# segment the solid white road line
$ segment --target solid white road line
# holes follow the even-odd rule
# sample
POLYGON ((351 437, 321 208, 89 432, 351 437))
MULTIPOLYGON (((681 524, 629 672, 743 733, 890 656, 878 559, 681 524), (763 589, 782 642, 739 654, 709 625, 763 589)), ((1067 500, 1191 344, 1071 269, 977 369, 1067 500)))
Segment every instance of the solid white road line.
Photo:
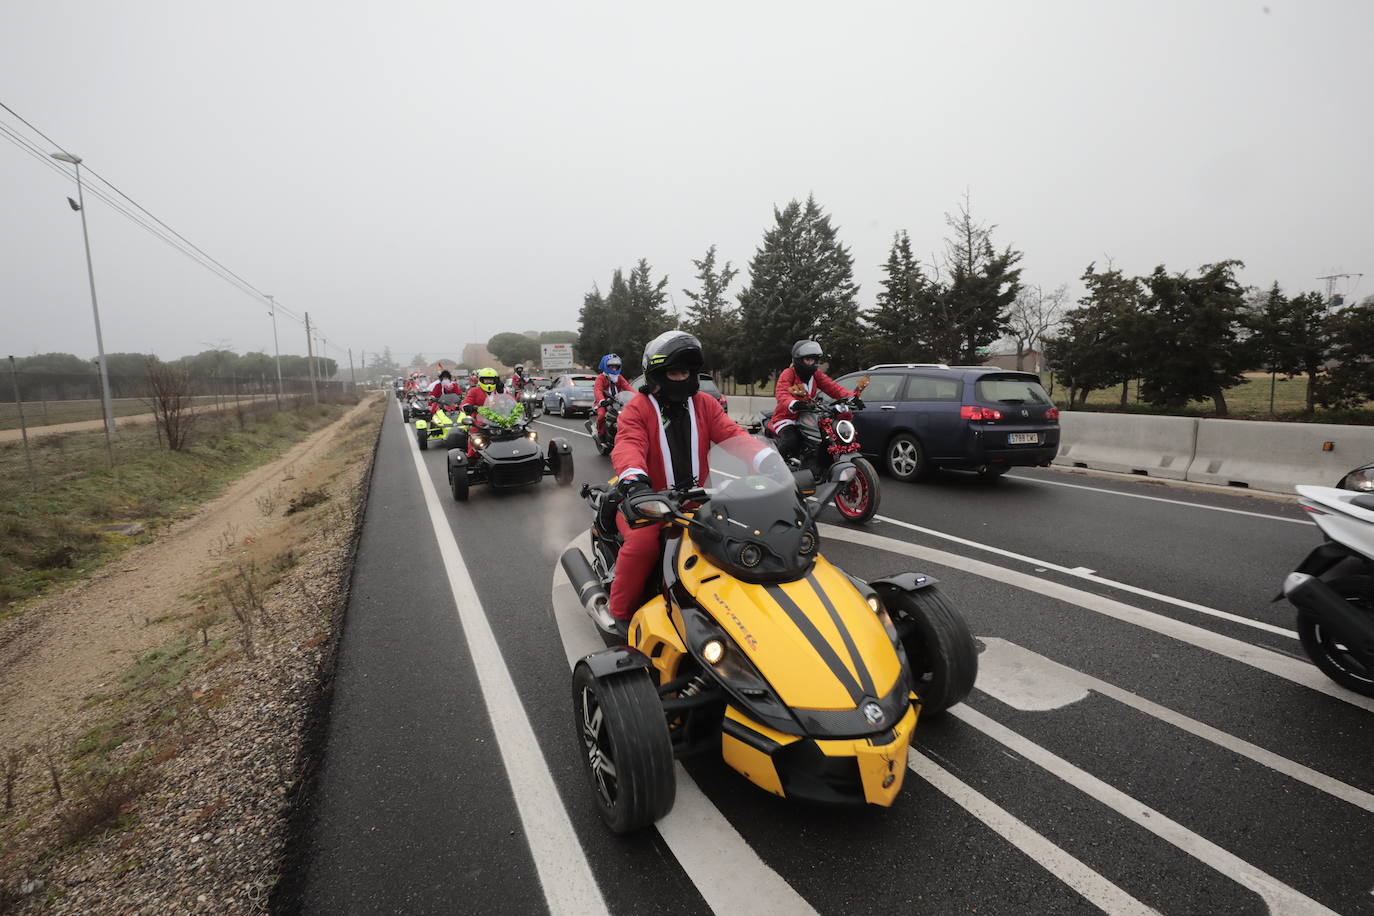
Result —
MULTIPOLYGON (((917 525, 898 519, 878 514, 874 516, 876 520, 978 549, 1109 587, 1240 624, 1294 639, 1299 638, 1295 631, 1159 593, 1096 575, 1094 570, 1082 566, 1070 568, 917 525)), ((713 469, 713 473, 719 473, 732 478, 739 476, 713 469)))
POLYGON ((1139 801, 1120 791, 967 705, 960 705, 950 709, 949 714, 963 721, 1138 825, 1260 896, 1273 914, 1336 914, 1324 906, 1139 801))
POLYGON ((1161 602, 1232 622, 1295 639, 1299 638, 1295 631, 1242 616, 1102 577, 1083 567, 1067 567, 917 525, 887 516, 875 515, 877 520, 1023 562, 1161 602))
POLYGON ((1154 914, 1158 912, 1132 896, 1102 875, 951 774, 928 757, 912 748, 908 756, 908 766, 915 773, 1010 843, 1021 852, 1103 911, 1110 914, 1154 914))
POLYGON ((492 727, 548 908, 554 914, 599 914, 609 912, 557 790, 460 551, 414 437, 402 429, 414 461, 431 522, 492 727))
POLYGON ((1150 630, 1245 664, 1374 713, 1374 699, 1357 694, 1330 681, 1311 664, 1204 628, 1069 586, 982 561, 852 528, 822 524, 823 536, 903 555, 967 572, 1014 587, 1030 591, 1150 630))
POLYGON ((579 430, 542 420, 534 420, 533 422, 566 432, 571 432, 589 438, 593 438, 592 435, 584 430, 579 430))
POLYGON ((1162 502, 1174 505, 1253 517, 1267 520, 1305 525, 1313 524, 1310 520, 1303 518, 1292 518, 1230 508, 1214 506, 1187 501, 1114 490, 1020 475, 1014 479, 1024 482, 1084 490, 1104 495, 1162 502))
MULTIPOLYGON (((677 794, 673 810, 655 826, 706 903, 717 913, 747 913, 751 916, 777 916, 813 914, 813 907, 760 858, 709 799, 705 797, 680 762, 675 765, 677 794)), ((555 569, 551 599, 556 623, 570 668, 587 655, 606 647, 584 610, 560 563, 555 569)), ((590 535, 585 532, 568 544, 590 552, 590 535)))
POLYGON ((1091 691, 1098 693, 1364 810, 1374 814, 1374 795, 1352 786, 1109 683, 1061 664, 1007 640, 985 636, 979 638, 986 646, 980 656, 976 688, 1015 708, 1025 711, 1042 711, 1061 707, 1084 697, 1091 691))

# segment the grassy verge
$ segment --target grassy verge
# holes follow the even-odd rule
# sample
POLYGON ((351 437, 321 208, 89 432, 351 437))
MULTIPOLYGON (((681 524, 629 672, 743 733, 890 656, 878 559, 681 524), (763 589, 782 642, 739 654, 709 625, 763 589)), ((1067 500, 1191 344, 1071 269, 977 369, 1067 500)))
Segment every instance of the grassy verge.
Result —
POLYGON ((102 677, 77 710, 52 709, 52 721, 39 742, 0 749, 0 910, 99 912, 138 899, 144 912, 168 912, 199 891, 215 896, 220 913, 262 912, 261 902, 279 875, 287 786, 298 777, 301 728, 337 629, 381 415, 370 411, 333 431, 330 447, 299 470, 296 488, 312 494, 308 508, 285 498, 257 503, 269 526, 225 551, 191 577, 196 587, 143 626, 160 626, 167 641, 141 652, 117 677, 102 677))
MULTIPOLYGON (((1225 392, 1229 419, 1243 419, 1366 425, 1374 425, 1374 403, 1367 404, 1364 409, 1344 410, 1327 410, 1319 408, 1311 414, 1305 414, 1306 378, 1276 379, 1273 386, 1273 411, 1270 407, 1271 384, 1269 378, 1256 376, 1225 392)), ((1120 387, 1109 390, 1095 390, 1089 393, 1086 405, 1073 408, 1080 410, 1199 417, 1210 418, 1216 415, 1212 401, 1198 402, 1180 409, 1156 407, 1138 401, 1139 382, 1131 382, 1127 387, 1127 405, 1122 409, 1120 387)), ((1069 393, 1061 384, 1050 393, 1063 409, 1069 393)), ((1048 389, 1049 379, 1041 376, 1048 389)))
POLYGON ((274 402, 264 401, 221 413, 198 415, 190 449, 175 453, 160 447, 152 424, 120 429, 114 445, 114 470, 108 468, 101 431, 63 434, 37 439, 31 443, 35 482, 31 488, 21 443, 0 443, 0 620, 15 603, 42 593, 52 585, 81 577, 136 544, 147 540, 156 527, 185 514, 222 491, 226 484, 275 457, 342 414, 356 399, 276 411, 274 402), (136 522, 143 526, 143 532, 127 535, 106 532, 109 526, 136 522))

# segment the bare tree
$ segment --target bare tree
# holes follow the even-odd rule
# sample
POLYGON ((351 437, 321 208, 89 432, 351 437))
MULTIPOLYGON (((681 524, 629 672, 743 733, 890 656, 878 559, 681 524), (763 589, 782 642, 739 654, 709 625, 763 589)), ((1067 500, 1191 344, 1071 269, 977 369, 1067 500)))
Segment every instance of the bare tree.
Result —
POLYGON ((196 416, 192 408, 191 385, 189 371, 184 367, 169 365, 150 355, 146 362, 153 410, 157 426, 170 450, 179 451, 186 446, 196 416))
POLYGON ((1041 351, 1043 338, 1058 322, 1063 313, 1067 292, 1067 284, 1062 285, 1047 293, 1039 285, 1022 287, 1008 310, 1006 326, 1008 338, 1016 345, 1016 370, 1022 370, 1024 359, 1029 351, 1041 351))

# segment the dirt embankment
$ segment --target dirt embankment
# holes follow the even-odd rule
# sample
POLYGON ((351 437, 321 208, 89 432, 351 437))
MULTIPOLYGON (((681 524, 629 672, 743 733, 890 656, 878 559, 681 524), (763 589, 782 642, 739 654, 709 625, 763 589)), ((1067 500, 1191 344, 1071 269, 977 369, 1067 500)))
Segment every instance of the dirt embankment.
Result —
POLYGON ((34 605, 0 631, 0 791, 0 912, 260 912, 278 877, 290 788, 300 773, 300 744, 332 650, 379 424, 387 402, 374 396, 276 461, 248 474, 199 512, 90 578, 34 605))

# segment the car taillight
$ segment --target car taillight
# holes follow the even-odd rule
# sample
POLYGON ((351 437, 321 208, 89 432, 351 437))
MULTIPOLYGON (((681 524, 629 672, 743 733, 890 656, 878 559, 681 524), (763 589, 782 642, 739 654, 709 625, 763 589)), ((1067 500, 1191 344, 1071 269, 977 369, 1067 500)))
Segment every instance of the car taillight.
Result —
POLYGON ((960 415, 962 419, 969 420, 999 420, 1003 419, 1003 415, 1001 411, 991 408, 965 405, 961 407, 960 415))
POLYGON ((1058 420, 1060 415, 1059 410, 1055 407, 1051 407, 1045 412, 1044 417, 1045 420, 1058 420))

